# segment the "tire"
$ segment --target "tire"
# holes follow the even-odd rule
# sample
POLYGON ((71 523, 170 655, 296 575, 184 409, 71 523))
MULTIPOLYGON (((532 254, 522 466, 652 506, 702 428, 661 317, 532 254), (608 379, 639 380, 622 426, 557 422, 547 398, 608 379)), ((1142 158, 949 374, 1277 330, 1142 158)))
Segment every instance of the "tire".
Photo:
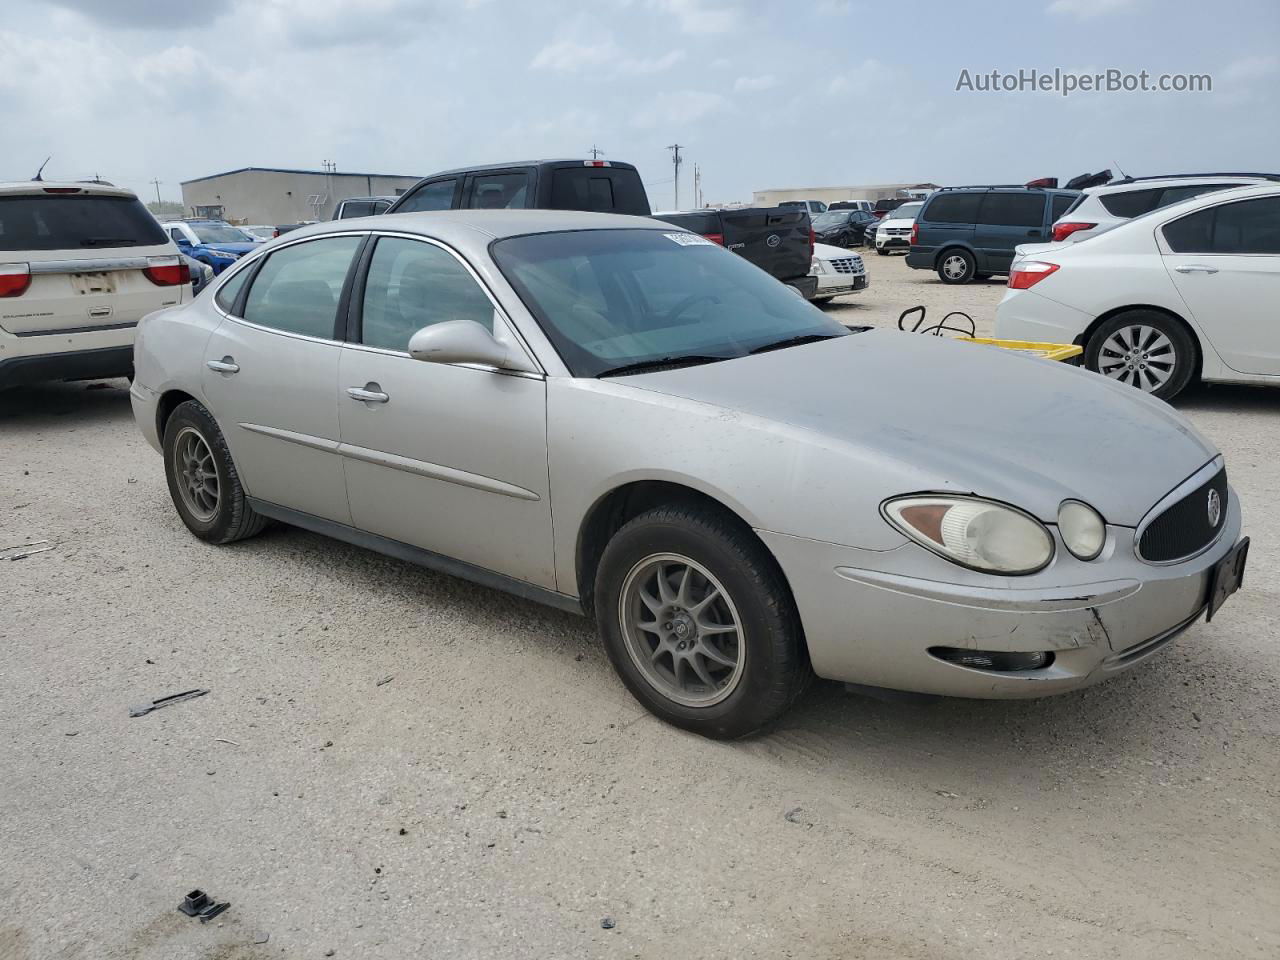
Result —
POLYGON ((1191 335, 1180 321, 1158 311, 1137 309, 1119 314, 1107 320, 1092 333, 1086 345, 1084 364, 1088 369, 1123 383, 1137 387, 1163 400, 1169 400, 1186 388, 1196 374, 1196 348, 1191 335))
POLYGON ((951 248, 942 252, 937 261, 937 274, 943 283, 955 285, 965 284, 971 281, 976 273, 976 263, 972 254, 961 248, 951 248))
POLYGON ((887 256, 889 253, 889 251, 882 247, 876 247, 876 254, 883 256, 887 256))
POLYGON ((162 447, 169 491, 176 510, 186 526, 195 536, 210 543, 223 544, 253 536, 264 528, 266 520, 249 506, 237 472, 221 431, 207 409, 196 401, 190 400, 178 405, 166 423, 162 447), (187 472, 198 468, 200 472, 193 477, 187 472))
POLYGON ((749 735, 779 717, 800 696, 812 676, 800 622, 791 595, 775 562, 750 531, 719 511, 695 504, 658 507, 626 523, 607 544, 596 574, 595 593, 599 630, 607 653, 624 684, 649 711, 669 723, 714 739, 731 739, 749 735), (709 626, 736 624, 736 628, 702 633, 709 626), (719 661, 698 655, 708 648, 721 656, 719 661), (653 631, 636 629, 640 622, 653 623, 653 631), (699 612, 697 601, 708 601, 710 606, 699 612))

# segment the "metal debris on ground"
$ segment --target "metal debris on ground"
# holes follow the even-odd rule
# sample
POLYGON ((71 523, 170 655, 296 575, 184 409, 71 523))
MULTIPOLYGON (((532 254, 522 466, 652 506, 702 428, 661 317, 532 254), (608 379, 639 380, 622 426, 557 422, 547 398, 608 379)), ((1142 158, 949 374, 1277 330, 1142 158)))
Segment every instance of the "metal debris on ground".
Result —
POLYGON ((613 929, 616 925, 616 921, 611 917, 605 916, 600 923, 602 929, 613 929))
POLYGON ((203 923, 207 922, 231 907, 229 902, 216 902, 202 890, 196 889, 187 894, 179 905, 177 910, 190 917, 197 917, 203 923))
POLYGON ((394 679, 394 676, 386 676, 376 682, 376 686, 381 686, 386 684, 390 682, 394 679))
POLYGON ((48 539, 41 539, 11 546, 0 549, 0 553, 11 553, 3 558, 7 560, 18 560, 55 549, 48 539), (19 551, 13 554, 9 551, 19 551))
POLYGON ((237 742, 229 739, 223 738, 217 737, 219 738, 214 738, 214 742, 224 743, 235 746, 241 745, 237 742))
POLYGON ((209 693, 209 689, 197 688, 157 699, 152 702, 131 707, 129 717, 138 717, 143 716, 155 710, 177 703, 203 696, 209 693))

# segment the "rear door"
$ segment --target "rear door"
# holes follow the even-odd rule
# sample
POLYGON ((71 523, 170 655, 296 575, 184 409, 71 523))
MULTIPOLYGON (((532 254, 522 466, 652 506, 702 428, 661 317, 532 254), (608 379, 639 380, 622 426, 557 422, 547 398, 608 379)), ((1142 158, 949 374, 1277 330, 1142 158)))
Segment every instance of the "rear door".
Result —
POLYGON ((779 208, 723 210, 720 215, 724 238, 724 246, 765 270, 778 279, 788 280, 807 275, 811 266, 812 254, 810 244, 810 218, 802 208, 779 208))
POLYGON ((1229 367, 1243 374, 1280 375, 1280 195, 1236 201, 1202 209, 1164 225, 1160 232, 1161 253, 1172 281, 1211 344, 1229 367))
POLYGON ((134 196, 113 194, 96 194, 73 188, 49 188, 33 194, 0 195, 0 262, 11 276, 24 272, 30 279, 21 293, 0 298, 0 328, 18 336, 114 329, 134 326, 147 313, 182 302, 186 285, 178 283, 178 251, 158 223, 134 196))
POLYGON ((1042 191, 1032 189, 1019 191, 989 191, 983 196, 974 230, 973 243, 978 258, 977 271, 1000 273, 1007 271, 1011 265, 1017 244, 1042 242, 1046 236, 1046 214, 1048 195, 1042 191))
POLYGON ((339 439, 337 387, 340 346, 335 336, 336 320, 363 234, 320 237, 279 247, 268 254, 259 267, 239 270, 215 295, 215 304, 226 317, 208 341, 204 353, 203 387, 209 408, 220 425, 249 496, 339 523, 350 524, 343 469, 337 450, 339 439))
POLYGON ((638 172, 630 166, 603 165, 606 161, 583 161, 581 165, 561 166, 541 169, 541 176, 548 184, 539 186, 539 199, 551 209, 576 210, 646 216, 650 214, 650 205, 638 172))
POLYGON ((531 168, 517 168, 509 170, 481 172, 467 175, 460 207, 472 209, 523 209, 533 206, 533 172, 531 168))

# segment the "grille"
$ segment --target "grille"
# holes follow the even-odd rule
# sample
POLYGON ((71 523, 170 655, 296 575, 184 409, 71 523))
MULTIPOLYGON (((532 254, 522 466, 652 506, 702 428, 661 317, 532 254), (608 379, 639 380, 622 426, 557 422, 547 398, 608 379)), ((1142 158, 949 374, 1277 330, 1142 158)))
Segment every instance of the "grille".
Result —
POLYGON ((1145 561, 1158 563, 1173 561, 1196 554, 1214 540, 1225 521, 1228 504, 1227 477, 1225 467, 1210 480, 1165 510, 1148 525, 1139 540, 1139 554, 1145 561), (1209 505, 1211 492, 1216 492, 1219 505, 1216 522, 1211 523, 1209 505))
POLYGON ((896 236, 909 236, 911 232, 910 228, 885 228, 885 232, 889 235, 896 236))
POLYGON ((863 264, 860 257, 851 257, 849 258, 842 258, 829 261, 836 273, 849 274, 861 274, 863 271, 863 264))

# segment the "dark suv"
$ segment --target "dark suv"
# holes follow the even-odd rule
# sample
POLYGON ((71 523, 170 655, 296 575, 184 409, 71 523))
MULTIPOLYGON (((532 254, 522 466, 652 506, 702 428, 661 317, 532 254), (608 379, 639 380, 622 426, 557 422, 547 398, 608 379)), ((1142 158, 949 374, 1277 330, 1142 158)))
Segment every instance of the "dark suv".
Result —
POLYGON ((943 283, 960 284, 1009 271, 1017 244, 1047 242, 1053 222, 1080 197, 1080 191, 1016 186, 970 186, 944 188, 932 194, 916 217, 906 263, 912 268, 935 270, 943 283))
POLYGON ((553 209, 591 211, 648 216, 651 208, 637 169, 632 164, 599 160, 543 160, 481 166, 444 171, 425 178, 407 191, 387 210, 387 214, 456 209, 553 209))

